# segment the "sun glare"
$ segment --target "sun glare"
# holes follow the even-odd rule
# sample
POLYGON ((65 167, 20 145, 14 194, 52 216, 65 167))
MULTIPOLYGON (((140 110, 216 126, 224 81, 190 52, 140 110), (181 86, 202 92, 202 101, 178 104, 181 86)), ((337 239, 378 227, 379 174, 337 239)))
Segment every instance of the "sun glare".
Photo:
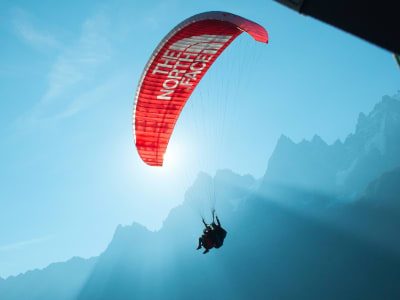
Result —
POLYGON ((180 151, 180 146, 175 143, 170 143, 164 155, 164 161, 163 165, 160 169, 164 171, 170 171, 179 167, 180 160, 182 159, 182 151, 180 151))

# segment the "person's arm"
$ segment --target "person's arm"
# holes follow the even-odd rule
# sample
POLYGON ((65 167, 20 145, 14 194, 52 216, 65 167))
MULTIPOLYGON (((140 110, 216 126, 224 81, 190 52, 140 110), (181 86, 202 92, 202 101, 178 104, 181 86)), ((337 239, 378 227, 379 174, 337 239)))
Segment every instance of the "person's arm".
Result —
POLYGON ((221 226, 218 216, 216 216, 217 225, 220 227, 221 226))
POLYGON ((202 220, 202 221, 206 228, 207 228, 208 225, 207 224, 204 219, 203 217, 202 220))

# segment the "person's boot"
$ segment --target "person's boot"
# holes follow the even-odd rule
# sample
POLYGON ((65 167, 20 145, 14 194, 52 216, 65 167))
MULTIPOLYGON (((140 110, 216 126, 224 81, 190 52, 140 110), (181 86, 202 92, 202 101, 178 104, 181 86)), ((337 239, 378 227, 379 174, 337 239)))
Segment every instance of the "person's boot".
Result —
POLYGON ((197 250, 201 249, 201 245, 200 245, 195 249, 197 250))
POLYGON ((209 252, 209 249, 207 249, 202 253, 205 254, 209 252))

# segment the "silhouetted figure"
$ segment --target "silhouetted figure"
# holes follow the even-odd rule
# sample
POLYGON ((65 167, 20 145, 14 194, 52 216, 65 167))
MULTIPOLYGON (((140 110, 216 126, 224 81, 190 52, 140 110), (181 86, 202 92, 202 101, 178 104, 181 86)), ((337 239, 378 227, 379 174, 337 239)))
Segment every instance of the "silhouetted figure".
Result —
POLYGON ((205 249, 206 250, 202 253, 205 254, 213 247, 214 243, 214 233, 211 227, 206 223, 204 219, 202 219, 203 223, 205 226, 205 228, 202 235, 199 239, 199 243, 197 249, 197 250, 201 249, 202 245, 205 249))
POLYGON ((202 245, 205 249, 204 253, 203 254, 207 253, 212 247, 218 248, 222 246, 227 233, 221 226, 219 219, 217 216, 215 216, 217 224, 214 221, 215 210, 212 211, 213 220, 211 224, 212 228, 206 223, 204 219, 202 219, 204 226, 205 224, 205 229, 203 230, 203 234, 199 239, 199 243, 197 249, 201 249, 202 245))
MULTIPOLYGON (((218 216, 216 216, 216 219, 217 223, 214 222, 214 217, 212 224, 211 223, 213 234, 214 232, 214 243, 213 243, 215 248, 218 248, 222 246, 225 238, 227 234, 226 230, 224 230, 221 226, 218 216)), ((214 211, 213 214, 214 216, 214 211)))

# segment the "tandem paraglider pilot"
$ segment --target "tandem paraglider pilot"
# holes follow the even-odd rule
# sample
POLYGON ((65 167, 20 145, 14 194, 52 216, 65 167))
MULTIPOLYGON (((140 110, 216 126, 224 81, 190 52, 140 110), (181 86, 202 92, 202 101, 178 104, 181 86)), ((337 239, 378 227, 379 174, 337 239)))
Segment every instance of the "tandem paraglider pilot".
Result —
POLYGON ((205 249, 203 253, 204 254, 208 253, 211 248, 220 248, 223 244, 225 238, 227 234, 226 230, 222 228, 220 221, 218 217, 219 216, 215 216, 216 222, 215 224, 214 219, 215 210, 212 211, 213 219, 210 227, 205 221, 204 218, 202 219, 203 223, 205 226, 205 228, 202 235, 199 239, 199 243, 197 249, 198 251, 202 246, 205 249))

